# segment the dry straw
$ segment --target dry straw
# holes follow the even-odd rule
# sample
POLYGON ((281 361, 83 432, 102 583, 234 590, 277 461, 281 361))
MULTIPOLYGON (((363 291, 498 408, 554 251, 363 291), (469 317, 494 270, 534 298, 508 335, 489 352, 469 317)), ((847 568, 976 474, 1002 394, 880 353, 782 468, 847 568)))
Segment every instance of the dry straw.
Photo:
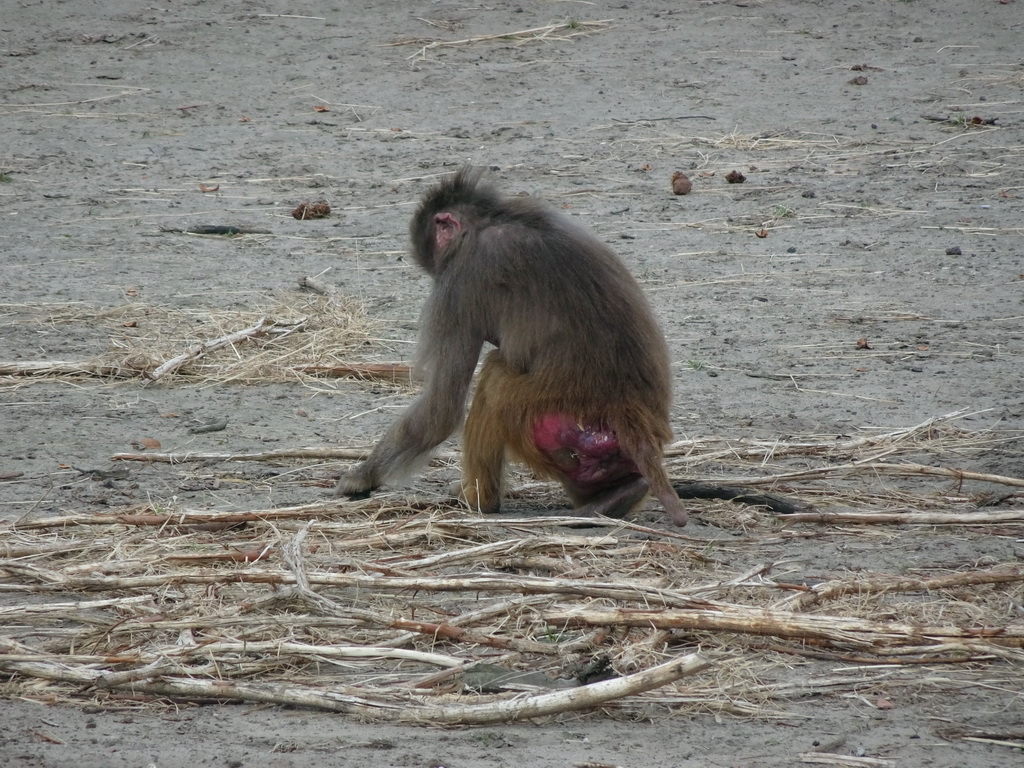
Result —
MULTIPOLYGON (((371 337, 374 326, 357 302, 338 296, 311 295, 296 301, 294 297, 283 298, 263 311, 192 309, 135 303, 107 309, 78 305, 60 305, 41 308, 47 317, 40 319, 40 307, 15 307, 23 317, 19 322, 82 326, 109 336, 109 348, 105 353, 83 360, 0 361, 0 376, 63 378, 87 377, 148 380, 210 385, 231 382, 306 381, 312 377, 345 376, 408 382, 411 370, 404 364, 364 362, 354 364, 345 360, 371 337)), ((303 278, 299 284, 308 287, 310 278, 303 278)))
MULTIPOLYGON (((945 530, 935 524, 959 525, 962 538, 1020 534, 1024 521, 1019 505, 990 511, 960 488, 909 490, 890 508, 865 509, 865 489, 878 501, 876 457, 893 466, 918 466, 923 456, 959 458, 1007 444, 1011 436, 963 431, 957 413, 909 428, 839 441, 807 438, 783 444, 714 439, 678 443, 672 461, 726 478, 750 466, 789 477, 774 488, 815 506, 817 514, 778 518, 718 501, 701 507, 706 519, 748 535, 711 543, 678 530, 603 519, 582 530, 572 517, 480 517, 440 499, 376 499, 225 512, 155 504, 8 524, 0 533, 0 589, 17 598, 0 607, 0 669, 10 676, 8 692, 76 701, 238 700, 305 706, 388 721, 475 724, 548 717, 579 709, 650 712, 652 707, 767 716, 788 698, 925 685, 1011 684, 1024 660, 1024 622, 1008 608, 1024 601, 1024 570, 1019 563, 991 563, 945 571, 844 574, 810 580, 781 561, 739 566, 742 553, 786 540, 874 535, 895 523, 921 543, 945 530), (781 473, 787 462, 820 463, 819 474, 781 473), (846 457, 841 477, 826 471, 838 454, 846 457), (823 664, 813 676, 799 668, 823 664)), ((984 481, 1015 491, 1021 480, 988 474, 984 481)))
MULTIPOLYGON (((585 21, 565 20, 560 22, 553 22, 541 27, 484 35, 449 41, 426 41, 419 39, 400 40, 387 45, 391 46, 420 45, 419 49, 408 58, 412 60, 424 60, 428 51, 448 47, 460 47, 489 42, 508 42, 518 45, 529 43, 564 41, 602 31, 612 28, 611 20, 585 21)), ((452 28, 451 24, 423 19, 425 23, 435 27, 452 28)))
MULTIPOLYGON (((1017 562, 967 560, 955 567, 805 574, 785 556, 765 559, 760 553, 788 545, 791 553, 845 539, 871 546, 899 541, 909 552, 950 536, 980 552, 991 537, 1022 537, 1022 478, 960 468, 1019 448, 1021 434, 963 428, 967 414, 958 411, 902 429, 760 441, 707 437, 676 442, 667 453, 673 476, 758 486, 797 500, 805 510, 785 517, 726 502, 702 503, 691 510, 726 534, 715 541, 667 526, 601 519, 580 530, 578 518, 545 516, 537 511, 555 498, 550 484, 514 483, 519 500, 534 516, 478 516, 441 498, 388 496, 264 509, 200 510, 158 500, 116 510, 77 510, 61 517, 23 519, 0 527, 0 532, 0 661, 8 694, 70 701, 133 702, 204 699, 273 702, 403 722, 482 723, 547 717, 582 709, 635 713, 674 709, 768 716, 791 698, 906 686, 998 686, 1017 691, 1024 658, 1024 568, 1017 562)), ((150 386, 205 385, 233 381, 300 381, 342 370, 375 370, 397 380, 408 370, 351 360, 373 330, 357 306, 320 293, 258 312, 198 312, 135 304, 105 311, 79 306, 48 307, 46 323, 84 323, 110 335, 111 349, 87 362, 27 370, 3 367, 14 386, 28 386, 42 377, 130 376, 150 386)), ((342 446, 240 454, 122 454, 115 460, 162 462, 166 473, 184 472, 188 462, 208 462, 208 471, 229 473, 228 463, 356 458, 363 449, 342 446)))

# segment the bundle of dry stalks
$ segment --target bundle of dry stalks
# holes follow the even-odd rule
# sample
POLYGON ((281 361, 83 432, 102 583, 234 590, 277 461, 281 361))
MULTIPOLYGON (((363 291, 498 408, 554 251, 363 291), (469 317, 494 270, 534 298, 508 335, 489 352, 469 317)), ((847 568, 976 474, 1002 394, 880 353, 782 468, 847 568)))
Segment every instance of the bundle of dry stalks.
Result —
MULTIPOLYGON (((315 707, 376 719, 446 723, 481 723, 547 716, 581 708, 628 709, 656 707, 757 714, 799 695, 948 682, 950 667, 960 669, 958 685, 1014 679, 1024 658, 1024 624, 1010 607, 1024 603, 1024 567, 1012 562, 892 573, 841 573, 811 577, 785 561, 744 562, 740 554, 794 539, 874 536, 863 523, 900 524, 920 541, 958 524, 958 537, 1020 536, 1024 526, 1020 503, 986 511, 976 496, 927 489, 915 496, 908 491, 889 509, 864 510, 866 490, 880 500, 874 457, 898 465, 906 457, 960 458, 1010 438, 961 430, 953 417, 839 443, 809 438, 778 444, 687 441, 675 447, 689 465, 721 464, 734 470, 753 461, 765 472, 793 459, 819 458, 823 471, 786 480, 784 491, 815 504, 818 517, 795 515, 773 521, 762 512, 711 502, 700 513, 746 535, 711 543, 677 531, 603 519, 582 530, 572 517, 480 517, 445 503, 388 498, 223 513, 151 504, 108 512, 31 520, 0 529, 0 666, 19 695, 77 700, 235 699, 315 707), (826 471, 836 450, 846 457, 842 483, 826 471)), ((985 480, 1020 488, 1021 479, 986 476, 985 480)))
MULTIPOLYGON (((76 700, 236 699, 316 707, 381 719, 451 723, 498 722, 598 707, 608 711, 655 707, 760 714, 794 696, 948 680, 925 671, 937 665, 962 669, 959 686, 1013 677, 1024 658, 1024 624, 1013 608, 1024 603, 1024 570, 1018 562, 966 560, 952 567, 804 574, 790 556, 804 540, 907 541, 908 551, 947 535, 983 551, 986 538, 1023 536, 1022 478, 963 468, 1020 446, 1021 434, 967 430, 960 411, 902 429, 766 441, 709 437, 678 441, 668 449, 668 466, 676 477, 764 487, 802 503, 807 511, 779 517, 728 502, 705 502, 691 510, 725 532, 718 540, 692 538, 686 531, 604 519, 582 530, 574 517, 479 517, 439 499, 388 497, 267 509, 195 510, 158 500, 128 508, 20 520, 0 528, 0 667, 17 695, 76 700)), ((322 293, 255 312, 199 312, 134 304, 104 311, 79 306, 43 307, 47 323, 83 323, 111 340, 108 353, 81 363, 0 367, 18 383, 38 377, 122 376, 193 385, 232 381, 278 381, 345 372, 401 380, 408 368, 349 360, 373 330, 357 306, 322 293)), ((216 476, 241 463, 354 459, 363 448, 283 448, 258 453, 120 453, 114 460, 157 463, 171 477, 200 461, 216 476)), ((514 484, 534 514, 554 492, 549 484, 514 484)), ((38 322, 39 309, 25 308, 26 322, 38 322)), ((439 455, 440 470, 459 455, 439 455)))

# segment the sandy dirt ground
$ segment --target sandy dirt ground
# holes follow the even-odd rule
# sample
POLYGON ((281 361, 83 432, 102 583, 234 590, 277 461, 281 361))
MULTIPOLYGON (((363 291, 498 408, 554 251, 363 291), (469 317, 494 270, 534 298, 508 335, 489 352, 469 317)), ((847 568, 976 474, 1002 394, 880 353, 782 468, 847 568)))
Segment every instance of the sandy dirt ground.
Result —
MULTIPOLYGON (((1024 476, 1024 47, 1024 2, 991 0, 828 0, 516 2, 100 2, 96 0, 0 0, 0 366, 0 537, 0 654, 50 648, 75 619, 28 620, 24 604, 98 598, 94 591, 44 587, 70 572, 38 540, 19 539, 27 523, 127 509, 263 510, 321 501, 345 462, 327 459, 169 465, 110 461, 158 439, 162 451, 240 453, 307 447, 365 447, 413 396, 412 388, 346 379, 182 372, 157 382, 86 375, 28 376, 16 366, 165 357, 248 325, 261 316, 323 315, 325 299, 296 286, 304 275, 330 286, 354 328, 343 348, 311 347, 305 363, 409 361, 428 283, 406 256, 407 219, 424 188, 463 163, 487 167, 505 191, 543 197, 614 246, 648 292, 671 346, 675 376, 674 429, 677 441, 838 442, 910 427, 951 414, 962 438, 899 460, 1011 478, 1024 476), (328 218, 299 222, 291 209, 321 199, 333 208, 328 218), (188 234, 201 224, 248 228, 238 237, 188 234), (669 181, 676 170, 691 176, 693 192, 673 196, 669 181), (223 419, 226 430, 193 434, 190 427, 223 419)), ((741 766, 1005 766, 1024 762, 1024 656, 1010 643, 962 662, 872 668, 869 655, 778 656, 752 648, 765 689, 751 708, 648 699, 527 722, 470 727, 381 724, 311 708, 106 694, 4 665, 0 680, 0 763, 11 766, 741 766)), ((769 563, 801 578, 830 579, 865 573, 915 577, 976 572, 1009 574, 1003 583, 934 595, 956 626, 1022 626, 1023 495, 1019 486, 937 475, 879 474, 866 481, 863 510, 928 508, 943 514, 999 512, 973 526, 792 524, 790 537, 762 512, 730 513, 694 502, 685 542, 696 551, 727 538, 729 574, 769 563)), ((513 480, 534 489, 512 501, 515 514, 547 514, 564 502, 558 488, 513 480)), ((763 456, 748 465, 674 465, 681 476, 749 477, 774 469, 763 456)), ((439 500, 458 468, 440 465, 395 493, 439 500)), ((678 648, 719 653, 732 636, 708 632, 678 648)), ((645 527, 675 535, 652 503, 636 514, 645 527)), ((818 492, 811 480, 783 487, 806 499, 818 492)), ((51 530, 55 543, 74 539, 72 526, 51 530)), ((97 609, 97 627, 119 621, 97 609)))

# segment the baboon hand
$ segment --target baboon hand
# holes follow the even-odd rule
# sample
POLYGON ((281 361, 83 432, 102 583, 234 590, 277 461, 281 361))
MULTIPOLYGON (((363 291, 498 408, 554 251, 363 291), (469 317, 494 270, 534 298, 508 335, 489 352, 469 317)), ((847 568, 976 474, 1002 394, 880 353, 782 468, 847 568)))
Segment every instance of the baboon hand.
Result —
POLYGON ((334 491, 334 497, 365 498, 381 484, 365 462, 357 465, 341 475, 334 491))

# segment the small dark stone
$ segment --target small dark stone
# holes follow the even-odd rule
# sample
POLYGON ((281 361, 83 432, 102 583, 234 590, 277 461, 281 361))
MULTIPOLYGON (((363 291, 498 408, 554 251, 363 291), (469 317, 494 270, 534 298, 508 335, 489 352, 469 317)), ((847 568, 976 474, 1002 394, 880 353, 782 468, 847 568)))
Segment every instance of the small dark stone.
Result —
POLYGON ((791 246, 787 248, 786 252, 790 254, 796 253, 797 252, 797 248, 795 246, 791 246))
POLYGON ((953 246, 946 249, 945 254, 948 255, 958 256, 962 255, 962 249, 958 246, 953 246))

